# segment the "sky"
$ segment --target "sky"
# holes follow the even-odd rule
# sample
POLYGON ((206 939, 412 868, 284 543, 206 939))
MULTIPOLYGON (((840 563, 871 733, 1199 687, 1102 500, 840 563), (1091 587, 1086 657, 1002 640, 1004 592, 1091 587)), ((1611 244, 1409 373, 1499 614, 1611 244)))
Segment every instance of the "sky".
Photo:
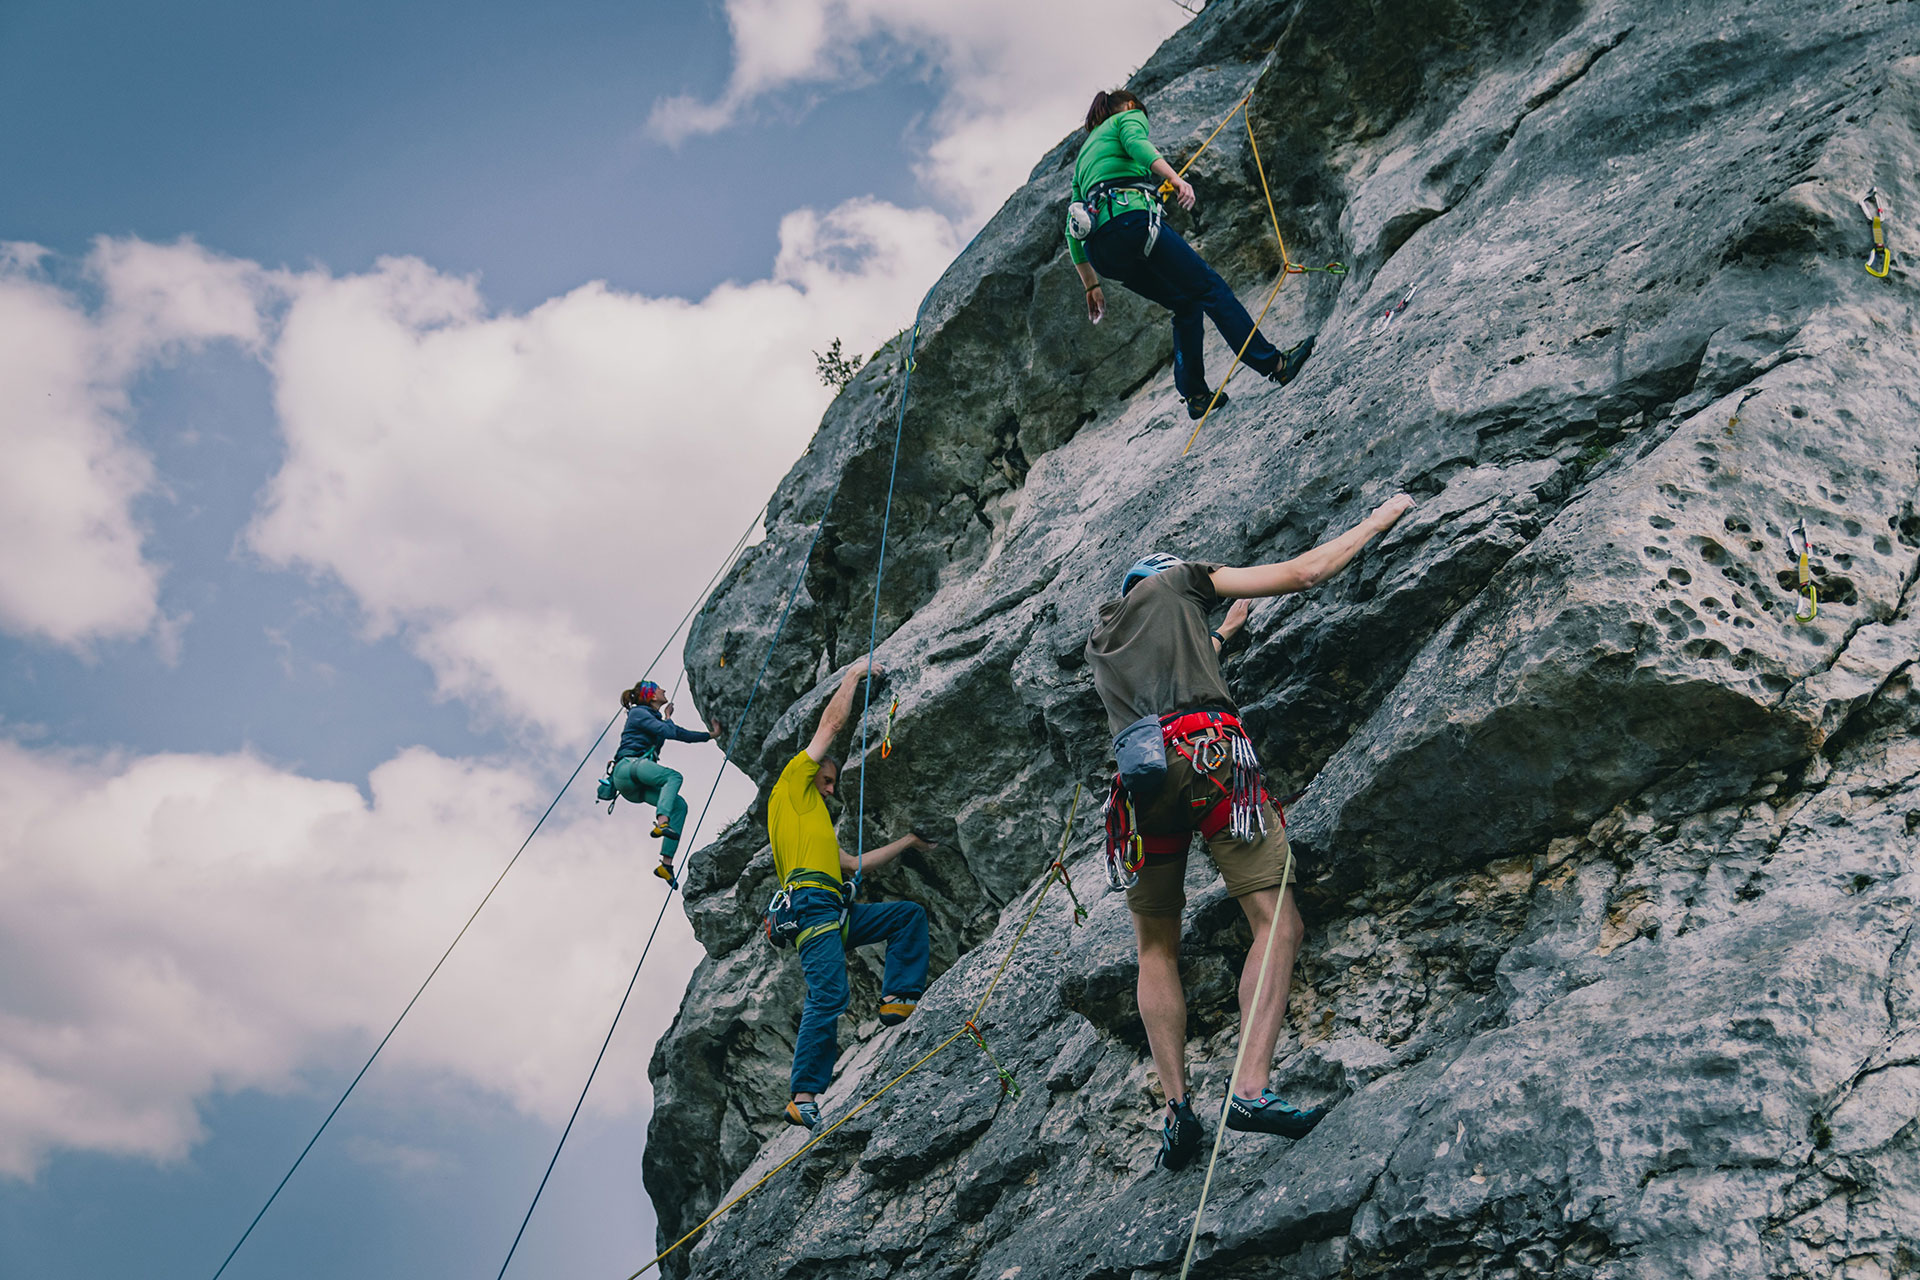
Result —
MULTIPOLYGON (((947 262, 1102 88, 1119 82, 1189 15, 1172 1, 715 0, 711 3, 65 3, 0 6, 0 343, 0 1039, 0 1276, 203 1280, 228 1249, 584 753, 591 762, 226 1274, 233 1277, 411 1277, 497 1273, 661 904, 643 809, 592 805, 593 737, 662 646, 656 679, 679 680, 676 624, 809 438, 829 400, 812 357, 836 338, 864 353, 899 331, 947 262)), ((641 1185, 649 1057, 700 954, 676 902, 511 1273, 622 1276, 652 1257, 654 1217, 641 1185)), ((711 834, 745 807, 753 787, 710 746, 677 746, 668 755, 711 834)))

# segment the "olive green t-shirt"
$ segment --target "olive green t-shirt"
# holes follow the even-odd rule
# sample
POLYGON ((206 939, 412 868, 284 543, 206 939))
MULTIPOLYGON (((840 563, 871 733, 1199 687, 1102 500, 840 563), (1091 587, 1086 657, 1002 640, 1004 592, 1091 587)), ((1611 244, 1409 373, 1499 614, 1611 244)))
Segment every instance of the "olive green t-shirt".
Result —
POLYGON ((1099 622, 1084 649, 1114 734, 1142 717, 1206 709, 1238 711, 1224 683, 1208 624, 1208 611, 1220 598, 1209 579, 1218 564, 1184 563, 1141 581, 1123 597, 1107 601, 1099 607, 1099 622))
MULTIPOLYGON (((1072 199, 1083 200, 1094 185, 1109 180, 1150 177, 1152 164, 1163 157, 1149 140, 1147 117, 1143 111, 1135 109, 1115 113, 1091 131, 1076 158, 1072 188, 1072 199)), ((1142 191, 1121 191, 1114 194, 1110 212, 1114 215, 1131 210, 1146 209, 1150 197, 1142 191)), ((1067 235, 1070 258, 1075 263, 1087 262, 1084 242, 1067 235)), ((1109 212, 1104 201, 1096 215, 1103 221, 1109 212)))

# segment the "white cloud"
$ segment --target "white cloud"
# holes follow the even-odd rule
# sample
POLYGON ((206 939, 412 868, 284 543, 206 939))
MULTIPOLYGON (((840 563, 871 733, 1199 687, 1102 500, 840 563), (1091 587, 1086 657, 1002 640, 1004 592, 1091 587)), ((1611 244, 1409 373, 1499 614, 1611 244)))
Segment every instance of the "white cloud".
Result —
POLYGON ((447 695, 570 742, 634 679, 812 433, 831 394, 818 382, 812 353, 839 335, 852 351, 869 351, 900 328, 956 247, 944 218, 858 200, 824 214, 802 209, 782 221, 779 256, 770 280, 721 286, 699 302, 622 294, 592 283, 523 314, 490 314, 474 282, 447 277, 414 259, 388 259, 363 276, 299 278, 271 358, 287 453, 248 538, 270 561, 334 575, 354 593, 376 632, 401 629, 447 695))
MULTIPOLYGON (((387 1027, 546 801, 525 775, 409 750, 373 771, 370 803, 352 786, 297 777, 247 755, 113 758, 42 752, 0 739, 0 946, 8 980, 0 994, 0 1174, 29 1178, 52 1149, 76 1149, 161 1160, 181 1159, 202 1134, 195 1101, 219 1090, 301 1088, 296 1072, 319 1061, 347 1068, 387 1027)), ((636 812, 607 817, 576 796, 531 848, 385 1053, 374 1089, 426 1073, 466 1080, 550 1121, 565 1119, 660 900, 636 812)), ((664 1029, 696 949, 676 909, 646 963, 653 978, 636 993, 629 1053, 664 1029)), ((617 1113, 647 1104, 644 1066, 628 1061, 600 1076, 595 1107, 617 1113)))
MULTIPOLYGON (((256 345, 263 338, 258 303, 269 278, 254 265, 218 257, 187 240, 168 246, 101 239, 86 262, 102 300, 92 311, 39 275, 47 251, 31 245, 0 245, 0 447, 8 461, 0 470, 0 629, 76 649, 98 639, 139 636, 162 623, 158 600, 161 569, 147 558, 133 505, 155 482, 151 459, 126 436, 129 381, 154 362, 218 338, 256 345)), ((177 647, 177 628, 162 626, 160 639, 177 647)))
POLYGON ((657 102, 648 122, 653 135, 671 143, 726 128, 767 95, 798 85, 859 85, 880 68, 916 59, 933 70, 944 96, 929 125, 934 136, 918 175, 931 189, 957 205, 962 225, 978 225, 1024 179, 1038 156, 1076 126, 1095 90, 1117 85, 1189 16, 1167 0, 1068 0, 1036 6, 1028 0, 982 0, 957 6, 948 0, 726 0, 735 58, 727 89, 712 103, 679 96, 657 102))

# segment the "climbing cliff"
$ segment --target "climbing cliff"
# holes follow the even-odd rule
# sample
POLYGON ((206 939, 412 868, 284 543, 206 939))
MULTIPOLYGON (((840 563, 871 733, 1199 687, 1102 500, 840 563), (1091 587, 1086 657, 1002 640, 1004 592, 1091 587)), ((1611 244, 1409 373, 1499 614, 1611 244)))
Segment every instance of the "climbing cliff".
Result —
MULTIPOLYGON (((1133 1006, 1132 930, 1098 852, 1108 732, 1081 653, 1097 604, 1145 549, 1240 565, 1296 555, 1403 489, 1421 504, 1337 580, 1260 607, 1225 665, 1277 794, 1306 790, 1288 814, 1308 927, 1275 1079, 1289 1099, 1335 1106, 1306 1140, 1229 1135, 1202 1222, 1197 1277, 1920 1276, 1920 834, 1920 615, 1920 297, 1920 5, 1913 0, 1545 0, 1215 0, 1134 76, 1168 156, 1188 156, 1243 96, 1292 260, 1349 269, 1290 275, 1262 326, 1282 346, 1318 331, 1316 358, 1285 390, 1241 372, 1197 439, 1171 386, 1165 314, 1116 289, 1104 324, 1089 326, 1059 232, 1076 137, 1065 138, 946 273, 921 318, 878 605, 879 652, 900 702, 888 760, 854 749, 841 783, 847 846, 864 787, 867 847, 920 824, 942 843, 868 878, 873 896, 922 901, 933 916, 935 983, 907 1025, 876 1024, 877 965, 861 956, 827 1121, 836 1120, 962 1026, 1027 920, 1080 791, 1066 862, 1089 919, 1053 884, 978 1023, 1021 1091, 1007 1096, 973 1040, 955 1042, 667 1260, 672 1275, 1127 1280, 1177 1274, 1203 1171, 1153 1172, 1158 1094, 1133 1006), (1868 188, 1890 209, 1891 274, 1866 274, 1868 188), (1802 622, 1789 536, 1804 524, 1819 616, 1802 622)), ((771 503, 766 532, 700 613, 685 656, 702 712, 738 719, 797 575, 802 587, 745 720, 735 763, 766 785, 806 738, 840 668, 865 654, 907 336, 848 385, 771 503)), ((802 987, 794 963, 757 935, 772 868, 757 810, 690 859, 685 902, 706 955, 651 1066, 657 1101, 644 1163, 665 1246, 804 1143, 779 1121, 802 987)), ((1175 222, 1256 308, 1283 265, 1246 129, 1236 117, 1192 169, 1201 204, 1175 222)), ((1233 1049, 1231 1007, 1247 927, 1196 853, 1184 947, 1195 1085, 1211 1135, 1233 1049)), ((1215 379, 1231 358, 1208 334, 1215 379)))

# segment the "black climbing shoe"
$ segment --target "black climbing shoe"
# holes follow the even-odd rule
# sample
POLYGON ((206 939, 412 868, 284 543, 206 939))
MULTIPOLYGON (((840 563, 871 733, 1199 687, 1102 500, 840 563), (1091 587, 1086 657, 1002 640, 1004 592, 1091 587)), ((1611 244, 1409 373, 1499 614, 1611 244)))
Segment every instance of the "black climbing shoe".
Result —
POLYGON ((1295 1139, 1305 1137, 1327 1114, 1326 1108, 1297 1109, 1280 1099, 1270 1090, 1265 1090, 1259 1099, 1247 1100, 1235 1095, 1231 1097, 1225 1121, 1227 1128, 1235 1130, 1278 1134, 1295 1139))
POLYGON ((1270 377, 1280 385, 1285 386, 1295 379, 1312 354, 1315 342, 1315 336, 1310 336, 1294 347, 1282 353, 1282 359, 1270 377))
POLYGON ((1227 405, 1229 398, 1223 389, 1218 395, 1216 401, 1213 392, 1204 392, 1198 395, 1185 398, 1186 409, 1190 420, 1199 420, 1206 414, 1210 403, 1217 407, 1227 405))
POLYGON ((1169 1171, 1178 1171, 1193 1163, 1200 1153, 1204 1137, 1204 1131, 1201 1121, 1192 1110, 1189 1101, 1184 1100, 1172 1105, 1172 1117, 1164 1124, 1161 1135, 1161 1146, 1155 1164, 1169 1171))
POLYGON ((816 1101, 808 1101, 804 1102, 790 1101, 785 1110, 785 1117, 788 1123, 811 1130, 817 1127, 820 1121, 819 1107, 816 1101))

